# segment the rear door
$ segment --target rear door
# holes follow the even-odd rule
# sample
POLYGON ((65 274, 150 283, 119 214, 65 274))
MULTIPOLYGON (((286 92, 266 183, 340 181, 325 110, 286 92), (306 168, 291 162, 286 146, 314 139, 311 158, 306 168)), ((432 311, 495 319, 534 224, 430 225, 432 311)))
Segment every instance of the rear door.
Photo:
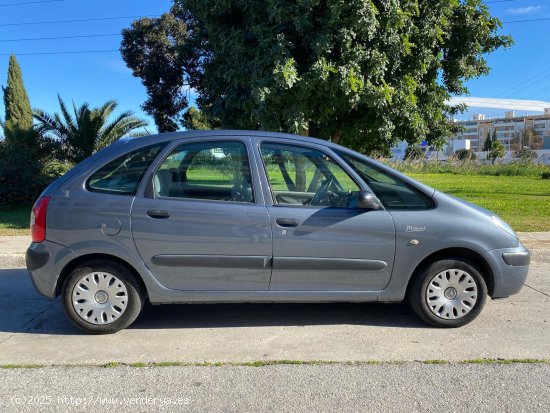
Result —
POLYGON ((395 229, 392 217, 386 210, 369 211, 354 207, 358 192, 363 189, 357 179, 320 146, 291 144, 266 141, 260 144, 259 149, 266 173, 274 205, 268 206, 273 232, 273 266, 270 290, 331 291, 376 291, 382 289, 388 284, 392 271, 395 249, 395 229))
POLYGON ((271 226, 261 193, 257 192, 258 181, 251 172, 248 138, 213 139, 184 143, 175 147, 164 159, 157 163, 145 195, 136 197, 132 210, 132 231, 136 246, 145 263, 161 284, 168 288, 182 290, 267 290, 271 273, 270 263, 272 255, 271 226))

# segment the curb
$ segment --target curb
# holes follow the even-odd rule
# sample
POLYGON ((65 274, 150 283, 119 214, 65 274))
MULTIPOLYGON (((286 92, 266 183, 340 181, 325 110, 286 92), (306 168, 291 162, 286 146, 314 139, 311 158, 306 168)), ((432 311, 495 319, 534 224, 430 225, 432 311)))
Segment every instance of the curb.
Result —
POLYGON ((0 269, 15 269, 26 268, 25 259, 25 254, 0 254, 0 269))
POLYGON ((550 263, 550 249, 529 249, 529 250, 531 254, 531 262, 534 263, 550 263))

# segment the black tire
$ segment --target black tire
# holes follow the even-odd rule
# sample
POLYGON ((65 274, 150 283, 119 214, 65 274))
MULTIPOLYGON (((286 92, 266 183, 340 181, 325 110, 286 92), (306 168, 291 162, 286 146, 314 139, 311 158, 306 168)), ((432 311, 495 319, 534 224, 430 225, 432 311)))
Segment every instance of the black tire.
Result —
MULTIPOLYGON (((103 261, 95 260, 84 263, 73 270, 69 275, 65 281, 62 288, 62 299, 64 308, 66 313, 74 324, 83 331, 93 334, 109 334, 114 333, 127 327, 137 318, 143 307, 145 300, 145 296, 140 285, 133 274, 124 266, 119 263, 112 261, 103 261), (73 304, 73 299, 72 295, 76 285, 80 281, 86 276, 97 272, 111 274, 117 278, 123 285, 126 290, 125 300, 123 302, 126 306, 121 315, 113 321, 102 324, 87 321, 78 313, 73 304)), ((93 305, 102 305, 94 302, 93 305)), ((111 304, 107 301, 106 305, 111 304)))
MULTIPOLYGON (((437 327, 452 328, 460 327, 469 323, 475 319, 483 309, 487 296, 487 286, 483 277, 475 266, 468 262, 460 259, 448 259, 434 262, 424 269, 417 273, 411 283, 408 294, 408 301, 416 314, 427 323, 437 327), (433 294, 443 294, 448 288, 436 290, 430 284, 433 279, 436 283, 440 281, 436 277, 443 272, 443 277, 462 274, 458 271, 464 271, 471 278, 463 278, 463 282, 468 282, 466 286, 467 290, 462 287, 458 293, 456 288, 454 292, 456 295, 454 299, 449 299, 445 296, 439 299, 439 303, 445 302, 445 306, 439 307, 436 301, 432 301, 433 305, 429 306, 427 297, 431 295, 434 300, 433 294), (471 283, 475 283, 476 293, 476 300, 472 302, 472 297, 465 297, 466 303, 461 299, 459 294, 465 295, 474 294, 466 291, 474 291, 471 283), (467 311, 463 316, 460 311, 467 311), (455 273, 451 270, 459 270, 455 273), (441 314, 435 314, 440 310, 441 314)), ((454 291, 449 291, 448 295, 452 297, 454 291)))

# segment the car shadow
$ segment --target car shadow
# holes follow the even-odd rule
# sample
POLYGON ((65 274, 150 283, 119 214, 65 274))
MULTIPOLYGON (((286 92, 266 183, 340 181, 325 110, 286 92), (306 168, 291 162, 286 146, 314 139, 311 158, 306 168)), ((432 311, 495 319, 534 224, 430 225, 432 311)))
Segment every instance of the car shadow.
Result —
MULTIPOLYGON (((268 303, 264 304, 241 303, 237 304, 176 304, 156 305, 146 304, 137 320, 128 328, 132 330, 147 329, 180 329, 250 327, 329 325, 348 324, 370 326, 412 328, 427 328, 405 304, 357 303, 313 303, 307 304, 285 303, 268 303)), ((85 334, 75 327, 67 317, 59 299, 53 300, 40 296, 32 286, 27 270, 15 269, 13 270, 0 270, 0 343, 12 333, 63 335, 76 335, 85 334)))
POLYGON ((310 303, 306 304, 288 303, 277 303, 261 304, 243 303, 241 304, 206 304, 146 305, 137 320, 128 328, 139 329, 205 328, 255 327, 290 326, 329 325, 348 324, 370 326, 414 328, 426 328, 427 326, 418 319, 406 304, 398 303, 391 304, 371 303, 310 303))

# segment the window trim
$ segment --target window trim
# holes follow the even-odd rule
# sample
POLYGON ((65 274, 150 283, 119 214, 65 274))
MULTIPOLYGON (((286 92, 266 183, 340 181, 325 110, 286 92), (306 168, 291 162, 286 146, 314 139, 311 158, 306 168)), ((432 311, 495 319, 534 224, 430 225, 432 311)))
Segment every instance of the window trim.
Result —
MULTIPOLYGON (((273 144, 285 146, 306 148, 316 150, 333 160, 348 176, 357 186, 360 190, 364 190, 365 186, 356 178, 360 178, 360 176, 355 176, 356 172, 345 163, 337 153, 330 151, 330 147, 321 147, 317 145, 299 141, 297 142, 284 142, 267 139, 258 141, 257 146, 257 151, 263 170, 263 175, 265 178, 269 192, 270 199, 273 207, 298 208, 302 208, 323 209, 329 206, 311 205, 283 204, 277 203, 273 195, 273 191, 264 159, 261 148, 263 144, 273 144)), ((329 208, 348 209, 356 210, 358 208, 342 207, 337 206, 329 208)))
POLYGON ((84 186, 86 191, 96 193, 111 194, 121 196, 136 196, 150 168, 166 147, 169 142, 158 142, 135 149, 124 153, 106 162, 91 172, 85 180, 84 186), (121 159, 122 158, 126 158, 132 154, 155 147, 155 145, 159 147, 157 152, 142 172, 135 188, 132 192, 93 188, 90 184, 90 181, 98 171, 111 163, 121 159))
POLYGON ((234 139, 224 139, 224 136, 219 136, 220 139, 201 139, 190 141, 180 140, 170 147, 164 154, 160 154, 160 159, 154 166, 152 163, 153 169, 147 178, 147 181, 143 196, 147 198, 158 200, 166 200, 192 202, 202 202, 228 204, 227 203, 243 205, 258 205, 258 200, 256 186, 254 182, 254 170, 251 161, 251 152, 246 141, 230 136, 228 137, 234 139), (253 201, 249 202, 241 201, 206 199, 189 198, 161 196, 155 193, 154 184, 154 178, 156 173, 160 168, 166 159, 175 151, 182 146, 189 145, 202 144, 210 144, 237 143, 241 145, 245 148, 250 174, 251 188, 253 196, 253 201))

